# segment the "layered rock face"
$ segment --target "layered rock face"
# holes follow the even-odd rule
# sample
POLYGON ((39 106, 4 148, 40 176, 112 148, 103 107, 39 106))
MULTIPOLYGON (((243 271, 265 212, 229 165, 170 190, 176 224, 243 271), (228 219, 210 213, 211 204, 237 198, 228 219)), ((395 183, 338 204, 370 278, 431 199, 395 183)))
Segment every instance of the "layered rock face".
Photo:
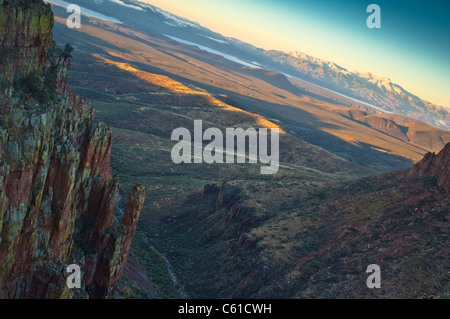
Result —
POLYGON ((94 124, 94 112, 88 102, 78 97, 66 88, 70 62, 70 48, 58 49, 52 40, 53 15, 49 7, 41 1, 0 0, 0 215, 0 298, 62 298, 79 297, 102 298, 112 297, 121 277, 146 193, 141 185, 135 186, 120 222, 115 222, 115 207, 119 197, 119 181, 112 178, 110 163, 112 140, 110 129, 103 124, 94 124), (69 264, 78 264, 82 272, 82 289, 69 289, 66 284, 68 274, 66 270, 69 264))
POLYGON ((434 153, 427 153, 421 161, 415 164, 413 168, 411 168, 409 174, 413 176, 432 176, 436 178, 438 185, 446 189, 446 190, 450 197, 450 143, 448 143, 441 152, 437 155, 434 153))

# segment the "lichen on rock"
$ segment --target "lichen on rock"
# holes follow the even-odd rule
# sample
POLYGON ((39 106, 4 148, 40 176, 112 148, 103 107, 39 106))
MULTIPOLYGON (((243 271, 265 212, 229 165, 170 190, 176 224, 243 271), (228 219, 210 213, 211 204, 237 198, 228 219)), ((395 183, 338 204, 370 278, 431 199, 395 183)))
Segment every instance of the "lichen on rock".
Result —
POLYGON ((112 178, 110 163, 112 140, 111 130, 104 124, 94 122, 94 110, 87 101, 77 96, 67 88, 67 79, 70 68, 70 57, 52 41, 53 15, 49 7, 41 1, 0 0, 0 223, 0 298, 65 298, 76 297, 107 298, 113 295, 121 276, 145 197, 145 189, 139 185, 134 188, 121 223, 115 223, 114 212, 118 197, 120 182, 112 178), (83 273, 83 289, 71 290, 66 286, 66 266, 73 263, 79 264, 83 273))

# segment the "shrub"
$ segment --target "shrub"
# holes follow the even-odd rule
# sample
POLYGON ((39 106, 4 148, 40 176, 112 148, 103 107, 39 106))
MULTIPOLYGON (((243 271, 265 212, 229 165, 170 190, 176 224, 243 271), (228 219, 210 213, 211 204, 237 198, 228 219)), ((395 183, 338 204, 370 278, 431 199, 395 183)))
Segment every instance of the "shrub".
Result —
POLYGON ((10 81, 9 81, 3 76, 1 76, 0 79, 0 90, 4 91, 3 90, 10 87, 11 85, 10 81))
POLYGON ((35 70, 22 77, 15 77, 13 83, 14 90, 19 92, 20 93, 32 96, 33 97, 37 97, 40 95, 41 89, 41 78, 37 70, 35 70))
POLYGON ((42 92, 40 96, 40 101, 44 103, 48 103, 52 100, 54 99, 56 93, 57 81, 57 72, 58 70, 56 65, 55 64, 51 64, 49 68, 47 70, 45 76, 44 84, 42 92))
POLYGON ((71 53, 73 52, 73 48, 68 42, 65 46, 65 47, 61 55, 62 57, 67 58, 72 58, 72 57, 71 53))
POLYGON ((428 175, 429 176, 424 176, 423 179, 423 183, 424 181, 425 185, 435 185, 437 184, 437 180, 434 176, 428 175))
POLYGON ((58 69, 56 64, 52 63, 48 69, 45 72, 44 76, 41 76, 37 70, 32 71, 25 76, 20 78, 16 77, 13 82, 14 91, 20 95, 30 96, 32 98, 42 103, 46 104, 53 100, 55 96, 56 92, 57 82, 57 75, 58 69))

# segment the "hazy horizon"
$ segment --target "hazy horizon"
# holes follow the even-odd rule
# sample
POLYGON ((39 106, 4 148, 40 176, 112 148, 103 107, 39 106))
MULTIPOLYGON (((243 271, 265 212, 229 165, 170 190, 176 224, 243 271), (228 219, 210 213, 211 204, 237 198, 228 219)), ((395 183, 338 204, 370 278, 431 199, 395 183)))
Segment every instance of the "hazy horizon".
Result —
POLYGON ((340 0, 330 3, 322 1, 261 0, 257 2, 250 0, 229 0, 225 1, 189 0, 178 1, 150 0, 140 0, 182 17, 195 21, 208 28, 225 36, 233 37, 261 48, 284 51, 300 51, 317 58, 334 62, 349 70, 362 73, 369 72, 380 77, 389 78, 395 83, 423 99, 435 104, 450 108, 450 93, 447 88, 450 81, 450 63, 448 56, 450 45, 448 38, 450 23, 446 16, 446 7, 450 9, 450 4, 438 1, 430 2, 425 9, 418 1, 397 1, 393 3, 383 0, 376 2, 381 8, 381 29, 369 29, 366 25, 367 16, 366 7, 374 1, 340 0))

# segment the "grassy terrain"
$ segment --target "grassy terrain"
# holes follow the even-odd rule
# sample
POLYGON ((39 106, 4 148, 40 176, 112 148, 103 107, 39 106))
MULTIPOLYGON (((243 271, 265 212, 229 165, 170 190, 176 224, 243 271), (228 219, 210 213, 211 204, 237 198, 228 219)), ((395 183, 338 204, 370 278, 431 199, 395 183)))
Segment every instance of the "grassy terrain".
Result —
POLYGON ((212 55, 197 49, 171 41, 166 38, 147 34, 121 26, 100 25, 87 23, 78 31, 66 29, 61 18, 56 18, 55 38, 61 42, 70 41, 78 52, 73 58, 78 72, 88 65, 89 71, 84 70, 89 76, 78 79, 77 86, 90 90, 93 95, 106 93, 124 95, 122 100, 109 100, 109 102, 126 102, 137 97, 143 102, 155 103, 159 101, 167 105, 169 101, 174 106, 185 103, 196 104, 199 96, 183 96, 184 103, 173 95, 162 94, 173 81, 197 92, 206 91, 233 107, 261 116, 273 123, 280 125, 290 135, 317 146, 357 164, 378 172, 383 172, 410 167, 414 161, 420 160, 427 150, 440 150, 450 139, 450 133, 432 128, 425 125, 405 124, 401 129, 407 131, 402 138, 383 121, 383 117, 377 120, 378 115, 369 115, 370 120, 365 118, 368 114, 361 111, 362 115, 356 119, 351 113, 353 109, 332 101, 296 88, 286 79, 273 72, 263 72, 240 66, 224 59, 217 59, 212 55), (116 71, 106 74, 102 72, 105 62, 116 66, 116 71), (126 73, 134 75, 134 80, 121 81, 126 73), (125 72, 117 73, 117 67, 125 72), (121 85, 116 84, 119 76, 121 85), (83 51, 90 57, 82 56, 83 51), (153 91, 148 94, 146 87, 153 91))
MULTIPOLYGON (((180 286, 192 297, 418 297, 423 293, 444 293, 448 286, 444 231, 448 217, 448 204, 442 191, 435 184, 422 181, 409 182, 402 173, 368 177, 377 173, 406 168, 423 155, 428 148, 385 133, 371 121, 371 126, 361 120, 356 120, 347 107, 301 93, 274 74, 249 70, 223 60, 215 61, 211 56, 188 47, 122 27, 116 28, 87 24, 79 31, 69 30, 57 23, 55 36, 61 43, 71 42, 75 49, 69 86, 82 96, 89 98, 97 111, 97 119, 112 127, 114 138, 111 161, 114 174, 120 178, 125 199, 136 182, 146 185, 147 197, 132 248, 133 255, 139 260, 159 298, 181 298, 180 286), (203 120, 204 128, 279 126, 286 133, 280 136, 281 165, 277 175, 260 175, 260 164, 174 164, 169 155, 175 142, 170 140, 171 131, 179 126, 192 130, 194 118, 203 120), (386 284, 382 291, 369 291, 365 285, 365 266, 375 262, 381 264, 386 284), (165 260, 172 265, 179 285, 174 285, 165 260), (163 259, 149 245, 165 255, 163 259)), ((126 297, 145 297, 129 278, 124 278, 126 297)))
MULTIPOLYGON (((279 172, 274 175, 260 175, 259 164, 190 164, 175 165, 171 160, 170 153, 175 142, 170 140, 171 131, 178 126, 191 127, 194 119, 203 119, 205 125, 214 125, 222 128, 236 126, 246 127, 254 125, 255 118, 249 115, 220 108, 207 104, 202 100, 192 103, 192 99, 185 100, 177 97, 178 93, 165 94, 166 98, 173 103, 152 100, 151 95, 159 88, 146 85, 145 92, 121 94, 95 91, 78 86, 77 79, 85 79, 86 74, 77 71, 76 65, 72 72, 75 84, 71 86, 78 92, 90 98, 96 110, 97 118, 113 127, 114 138, 111 162, 113 171, 121 179, 124 199, 137 181, 145 185, 148 195, 133 245, 133 250, 148 271, 148 275, 160 297, 173 298, 179 296, 171 283, 164 261, 148 248, 148 242, 164 253, 176 269, 180 269, 185 261, 180 253, 197 254, 197 248, 191 246, 191 239, 185 236, 168 239, 165 220, 177 214, 181 205, 190 198, 190 194, 199 192, 207 184, 233 181, 252 191, 266 194, 267 198, 255 202, 255 206, 263 206, 268 209, 277 207, 270 204, 274 191, 279 193, 279 198, 294 196, 288 192, 297 193, 302 189, 305 194, 326 184, 349 179, 367 174, 368 170, 346 162, 332 154, 287 135, 281 137, 281 145, 290 144, 288 151, 282 151, 282 162, 279 172)), ((188 295, 204 297, 209 295, 197 291, 189 283, 198 274, 181 271, 178 278, 185 284, 188 295)), ((134 81, 134 77, 123 74, 121 78, 122 82, 134 81)), ((121 72, 105 64, 104 72, 121 72)), ((221 246, 220 237, 217 245, 221 246)))

